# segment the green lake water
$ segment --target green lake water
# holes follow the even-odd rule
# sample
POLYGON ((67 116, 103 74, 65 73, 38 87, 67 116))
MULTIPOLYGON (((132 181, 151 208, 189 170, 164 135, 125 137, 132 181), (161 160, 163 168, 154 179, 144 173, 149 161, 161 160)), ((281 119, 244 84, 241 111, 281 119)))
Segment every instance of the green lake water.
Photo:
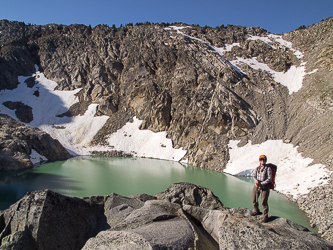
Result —
MULTIPOLYGON (((52 162, 44 164, 37 168, 18 172, 4 172, 0 173, 0 210, 6 209, 12 204, 21 198, 29 191, 45 189, 49 189, 68 196, 83 197, 98 195, 104 196, 112 193, 116 193, 125 196, 144 193, 154 195, 165 190, 173 183, 182 182, 189 182, 209 188, 228 207, 244 207, 252 209, 251 194, 253 185, 252 178, 240 178, 175 162, 143 158, 118 158, 96 157, 82 157, 70 159, 65 161, 52 162)), ((273 191, 270 195, 269 200, 269 214, 286 218, 309 228, 310 229, 309 221, 304 212, 298 209, 295 203, 291 202, 284 196, 273 191)))

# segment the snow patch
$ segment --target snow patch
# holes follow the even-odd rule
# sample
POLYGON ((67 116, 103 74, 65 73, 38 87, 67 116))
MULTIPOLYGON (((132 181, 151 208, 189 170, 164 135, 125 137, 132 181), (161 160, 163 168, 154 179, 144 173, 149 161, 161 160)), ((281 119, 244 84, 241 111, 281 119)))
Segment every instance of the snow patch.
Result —
POLYGON ((11 110, 2 105, 3 102, 8 101, 21 102, 31 107, 33 115, 33 120, 26 125, 38 128, 51 135, 51 137, 58 140, 72 155, 89 154, 89 143, 100 129, 101 129, 109 117, 105 116, 95 116, 96 111, 98 104, 91 104, 83 116, 69 117, 65 116, 61 117, 57 116, 68 111, 69 107, 78 102, 77 93, 82 89, 78 89, 71 91, 66 91, 54 90, 57 85, 57 83, 46 78, 43 74, 38 71, 38 67, 36 66, 37 72, 31 76, 35 78, 36 84, 30 89, 24 81, 30 77, 19 76, 18 79, 20 83, 16 89, 10 90, 4 90, 0 92, 0 112, 8 115, 19 121, 15 113, 15 110, 11 110), (38 96, 34 95, 38 91, 38 96))
POLYGON ((181 148, 179 149, 175 149, 173 148, 171 139, 166 138, 167 134, 166 132, 161 132, 155 133, 149 130, 140 130, 139 128, 143 121, 138 119, 134 116, 133 123, 129 122, 123 127, 115 133, 109 136, 108 142, 113 148, 115 150, 123 151, 139 157, 145 157, 162 159, 167 160, 179 161, 186 155, 186 151, 181 148))
MULTIPOLYGON (((218 53, 224 61, 237 71, 238 73, 243 74, 243 72, 237 67, 224 58, 223 53, 224 51, 231 50, 230 46, 227 46, 227 49, 221 48, 216 47, 209 44, 203 40, 198 38, 187 35, 180 31, 182 29, 187 28, 191 28, 191 26, 183 27, 174 26, 170 26, 170 30, 172 27, 172 29, 177 30, 177 34, 181 34, 182 35, 190 38, 191 39, 196 40, 202 43, 207 44, 207 46, 211 48, 214 52, 218 53)), ((239 43, 235 43, 235 44, 231 46, 239 46, 239 43)))
POLYGON ((62 122, 51 125, 49 124, 44 125, 40 125, 39 128, 48 133, 54 138, 60 141, 61 144, 73 155, 89 155, 91 151, 104 151, 103 148, 98 147, 94 146, 90 146, 90 143, 99 130, 102 128, 109 117, 107 116, 95 116, 98 104, 91 104, 83 115, 79 115, 74 117, 68 117, 58 118, 58 120, 62 122))
MULTIPOLYGON (((177 34, 189 37, 189 38, 206 44, 212 49, 220 55, 223 60, 236 70, 239 74, 244 74, 240 68, 236 66, 244 63, 248 64, 252 68, 258 70, 260 69, 269 72, 273 77, 275 81, 287 87, 289 91, 289 94, 296 92, 302 88, 303 78, 304 80, 305 75, 314 73, 315 71, 309 73, 305 73, 306 69, 304 61, 299 67, 292 66, 285 72, 278 72, 271 69, 269 67, 267 64, 258 62, 256 57, 247 59, 236 57, 238 59, 230 62, 224 58, 224 52, 230 52, 235 45, 241 47, 239 43, 230 44, 226 44, 226 48, 220 48, 213 46, 202 40, 198 38, 187 35, 179 30, 186 28, 191 28, 191 26, 183 27, 174 26, 170 26, 167 30, 177 30, 177 34)), ((300 59, 303 57, 303 53, 292 48, 292 43, 285 40, 280 36, 271 34, 266 37, 255 36, 249 35, 248 40, 260 40, 266 43, 273 48, 276 49, 271 43, 275 41, 288 48, 293 51, 296 57, 300 59)))
POLYGON ((276 175, 276 190, 286 195, 292 195, 295 199, 300 195, 307 194, 313 188, 327 183, 330 173, 323 164, 318 164, 310 165, 313 160, 309 158, 304 158, 301 153, 298 153, 297 148, 290 144, 285 143, 281 140, 269 140, 263 143, 252 145, 251 140, 244 147, 239 147, 236 145, 240 142, 236 140, 231 140, 228 145, 229 149, 230 159, 226 166, 225 173, 241 176, 251 176, 259 164, 258 157, 263 154, 267 156, 269 162, 274 164, 278 167, 276 175))
MULTIPOLYGON (((172 29, 177 31, 177 33, 180 32, 178 33, 183 33, 179 31, 186 28, 193 28, 190 26, 169 26, 169 30, 171 30, 172 29)), ((166 27, 165 29, 167 29, 166 27)))
POLYGON ((236 65, 240 65, 244 63, 248 65, 252 68, 256 70, 263 70, 271 74, 275 81, 287 87, 289 91, 289 94, 296 92, 302 88, 302 83, 305 75, 316 72, 317 71, 313 71, 309 73, 306 73, 305 70, 306 70, 305 63, 302 63, 299 67, 293 66, 292 66, 285 72, 278 72, 271 69, 268 65, 264 63, 258 62, 256 57, 246 59, 238 57, 237 56, 237 60, 231 61, 231 63, 236 65))
POLYGON ((299 59, 303 58, 304 54, 301 52, 292 48, 292 43, 283 39, 281 35, 269 34, 268 37, 271 38, 277 42, 293 51, 294 55, 299 59))
POLYGON ((266 37, 256 36, 249 35, 248 38, 248 40, 260 40, 264 42, 273 48, 276 49, 271 43, 274 41, 280 44, 280 47, 285 47, 289 48, 298 59, 300 59, 304 56, 303 53, 297 50, 293 49, 292 44, 292 43, 283 39, 281 35, 270 34, 266 37))
POLYGON ((268 37, 255 36, 249 35, 248 40, 260 40, 268 44, 272 42, 268 37))
POLYGON ((225 44, 225 48, 213 47, 215 51, 221 55, 222 57, 224 54, 224 52, 231 52, 232 48, 238 46, 239 48, 240 46, 241 48, 240 43, 235 43, 231 44, 225 44))
POLYGON ((267 37, 254 36, 250 35, 249 34, 248 40, 260 40, 267 44, 274 49, 277 49, 269 43, 273 42, 272 41, 272 40, 267 37))
MULTIPOLYGON (((293 66, 285 72, 277 72, 271 69, 265 64, 257 62, 256 58, 249 59, 237 58, 238 59, 232 62, 236 64, 241 62, 246 63, 251 67, 255 69, 260 69, 265 70, 273 75, 274 79, 278 82, 285 86, 289 89, 289 94, 296 92, 302 88, 302 83, 305 75, 315 73, 317 69, 312 71, 308 73, 305 73, 306 69, 305 64, 307 63, 303 61, 299 67, 293 66)), ((274 41, 280 44, 280 47, 286 47, 291 50, 296 57, 301 60, 304 55, 301 51, 296 50, 292 47, 292 43, 283 39, 281 35, 269 34, 268 37, 249 36, 248 40, 260 40, 266 43, 272 47, 272 48, 276 49, 271 43, 274 41)))
POLYGON ((318 69, 314 69, 314 70, 306 74, 308 74, 309 75, 314 73, 318 71, 318 69))
MULTIPOLYGON (((71 91, 65 91, 55 90, 57 83, 46 78, 43 74, 38 71, 38 67, 36 66, 36 73, 31 76, 35 78, 36 83, 31 89, 23 82, 30 77, 18 76, 19 84, 16 89, 0 91, 0 113, 6 114, 19 121, 15 113, 15 110, 11 110, 2 105, 3 102, 8 101, 21 102, 31 107, 33 115, 33 120, 26 125, 36 127, 49 134, 52 138, 56 139, 73 155, 89 155, 91 151, 105 151, 120 150, 138 157, 148 157, 167 160, 178 161, 182 159, 186 153, 183 149, 173 149, 171 139, 166 138, 167 132, 154 133, 148 130, 140 130, 139 128, 142 122, 134 117, 134 122, 126 124, 121 130, 110 136, 109 141, 112 145, 95 146, 89 145, 94 137, 103 126, 109 118, 108 116, 95 116, 97 110, 98 104, 91 104, 83 115, 79 115, 74 117, 58 116, 68 111, 70 106, 78 102, 77 93, 82 89, 78 89, 71 91)), ((34 151, 32 159, 37 161, 41 157, 34 151)))
POLYGON ((169 26, 169 28, 164 28, 164 30, 171 30, 169 31, 173 30, 177 31, 177 34, 181 34, 182 35, 190 38, 191 39, 199 41, 206 44, 206 42, 198 38, 187 35, 180 31, 181 30, 187 28, 193 28, 190 26, 169 26))
POLYGON ((34 165, 36 164, 40 164, 40 163, 48 161, 49 160, 45 157, 39 154, 36 150, 32 149, 31 152, 30 156, 30 160, 34 165))

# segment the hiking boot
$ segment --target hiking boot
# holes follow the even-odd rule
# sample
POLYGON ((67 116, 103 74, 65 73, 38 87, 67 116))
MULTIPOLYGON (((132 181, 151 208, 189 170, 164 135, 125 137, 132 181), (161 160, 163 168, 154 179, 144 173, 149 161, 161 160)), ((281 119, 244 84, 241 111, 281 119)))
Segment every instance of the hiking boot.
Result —
POLYGON ((261 223, 267 223, 269 221, 268 217, 265 216, 262 220, 261 223))
POLYGON ((253 216, 259 215, 262 214, 258 211, 259 212, 254 211, 250 214, 253 216))

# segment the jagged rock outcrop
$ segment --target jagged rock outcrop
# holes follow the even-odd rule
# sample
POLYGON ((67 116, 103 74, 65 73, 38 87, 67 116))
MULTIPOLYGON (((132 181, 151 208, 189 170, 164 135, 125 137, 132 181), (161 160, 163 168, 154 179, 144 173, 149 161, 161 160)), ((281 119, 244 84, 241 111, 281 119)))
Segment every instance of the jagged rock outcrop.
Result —
POLYGON ((53 139, 46 133, 38 129, 25 126, 6 115, 0 114, 0 171, 9 170, 16 170, 28 168, 32 168, 34 165, 30 160, 30 156, 33 150, 34 150, 51 161, 62 160, 68 159, 70 155, 67 151, 58 141, 53 139))
POLYGON ((332 249, 333 245, 301 226, 282 218, 272 218, 268 224, 262 224, 252 217, 248 209, 227 209, 208 189, 188 183, 178 183, 170 186, 166 191, 153 196, 143 194, 126 197, 115 194, 83 198, 67 197, 48 190, 31 192, 26 195, 22 199, 0 214, 0 236, 1 244, 0 249, 55 249, 185 249, 235 249, 239 248, 256 249, 265 249, 269 248, 278 249, 332 249))
POLYGON ((33 117, 32 108, 27 105, 26 105, 21 102, 16 102, 8 101, 3 103, 4 106, 12 110, 15 110, 15 114, 20 121, 26 123, 30 123, 33 119, 33 117))
MULTIPOLYGON (((5 36, 1 37, 2 57, 4 71, 3 75, 4 79, 0 89, 7 88, 10 83, 13 89, 16 85, 6 80, 7 75, 12 71, 10 58, 16 54, 20 54, 23 47, 35 56, 29 60, 29 66, 38 61, 38 65, 48 78, 57 82, 59 90, 69 90, 81 87, 82 89, 78 95, 80 102, 71 108, 68 114, 73 115, 82 114, 90 103, 99 103, 97 114, 111 117, 94 141, 102 143, 113 130, 112 121, 120 120, 122 126, 135 115, 143 121, 142 128, 157 131, 167 131, 176 148, 182 147, 188 152, 186 156, 190 164, 221 171, 228 160, 228 152, 227 143, 229 139, 244 138, 244 141, 253 134, 260 134, 260 140, 280 138, 286 130, 286 106, 287 90, 262 73, 246 76, 238 72, 217 53, 212 49, 211 45, 223 47, 225 43, 240 42, 249 47, 246 36, 264 34, 268 32, 260 28, 248 28, 236 26, 229 26, 222 29, 204 29, 197 27, 183 30, 186 36, 158 25, 144 25, 115 28, 99 25, 92 29, 82 25, 65 26, 61 25, 29 26, 3 21, 1 27, 5 36), (206 43, 187 37, 205 34, 202 38, 206 43), (14 41, 10 39, 9 33, 18 34, 14 41), (280 112, 274 112, 275 108, 280 112)), ((257 41, 252 41, 253 46, 248 49, 253 57, 261 53, 270 53, 270 63, 278 66, 278 57, 280 64, 288 65, 297 60, 284 55, 283 51, 275 51, 269 46, 260 46, 257 41)))
POLYGON ((221 210, 226 209, 223 205, 219 200, 212 192, 211 190, 202 188, 196 185, 187 183, 186 184, 182 183, 176 183, 171 186, 163 192, 156 195, 157 199, 166 200, 173 203, 177 203, 183 206, 185 205, 189 205, 198 207, 202 207, 207 209, 214 210, 218 209, 221 210))
POLYGON ((184 206, 184 210, 203 224, 204 229, 208 231, 219 244, 219 249, 298 249, 307 248, 312 249, 316 248, 320 249, 331 248, 317 238, 308 237, 310 234, 303 228, 296 224, 281 218, 275 218, 271 223, 265 224, 260 223, 254 219, 249 217, 249 211, 246 209, 233 209, 225 211, 213 210, 208 210, 196 207, 188 206, 184 206))

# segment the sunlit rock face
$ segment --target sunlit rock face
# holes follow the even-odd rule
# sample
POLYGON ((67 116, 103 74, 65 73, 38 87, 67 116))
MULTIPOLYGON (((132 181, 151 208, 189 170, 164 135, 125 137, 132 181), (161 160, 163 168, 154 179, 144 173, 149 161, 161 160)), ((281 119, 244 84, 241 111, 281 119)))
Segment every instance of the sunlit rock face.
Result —
MULTIPOLYGON (((82 25, 28 25, 18 22, 0 21, 0 113, 9 115, 16 120, 28 125, 37 127, 59 141, 70 154, 128 155, 160 158, 187 162, 196 166, 221 171, 230 163, 229 141, 239 141, 238 148, 250 143, 257 145, 269 140, 292 144, 306 159, 314 159, 303 169, 311 171, 311 165, 323 164, 327 171, 332 171, 333 149, 331 125, 333 105, 332 78, 332 17, 310 27, 280 35, 272 34, 258 27, 229 26, 217 28, 204 28, 182 24, 164 25, 139 25, 116 28, 100 25, 93 28, 82 25), (135 136, 131 135, 132 140, 119 139, 119 133, 138 120, 140 124, 134 131, 149 131, 151 136, 164 135, 148 144, 145 151, 139 151, 135 147, 127 152, 119 142, 139 145, 135 136), (24 85, 26 90, 21 95, 30 96, 29 101, 18 98, 7 99, 9 91, 16 91, 24 85), (37 116, 35 111, 44 106, 52 111, 58 101, 60 109, 56 112, 45 112, 37 116), (51 81, 52 89, 43 88, 44 80, 51 81), (37 123, 41 116, 50 122, 37 123), (117 141, 112 140, 117 132, 117 141), (152 148, 158 149, 152 154, 152 148)), ((323 209, 315 209, 317 203, 301 198, 305 210, 309 212, 322 232, 333 231, 332 225, 326 225, 317 215, 325 213, 323 209)), ((33 158, 50 159, 30 145, 27 154, 18 156, 14 161, 24 159, 30 167, 33 158)), ((324 190, 332 190, 331 178, 322 175, 324 188, 312 191, 323 195, 324 190)), ((333 204, 332 196, 326 194, 327 204, 333 204)), ((5 149, 0 153, 9 156, 5 149)), ((124 137, 131 134, 123 133, 124 137)))
POLYGON ((178 183, 172 185, 166 190, 154 196, 144 194, 127 197, 115 194, 82 198, 68 197, 48 190, 31 192, 0 214, 1 249, 59 249, 159 249, 228 249, 232 248, 261 249, 280 249, 291 248, 299 249, 306 248, 331 249, 333 244, 310 232, 305 228, 283 218, 271 217, 270 223, 264 224, 260 223, 259 218, 255 218, 250 215, 251 211, 244 208, 231 209, 225 208, 219 199, 208 189, 188 183, 178 183))

